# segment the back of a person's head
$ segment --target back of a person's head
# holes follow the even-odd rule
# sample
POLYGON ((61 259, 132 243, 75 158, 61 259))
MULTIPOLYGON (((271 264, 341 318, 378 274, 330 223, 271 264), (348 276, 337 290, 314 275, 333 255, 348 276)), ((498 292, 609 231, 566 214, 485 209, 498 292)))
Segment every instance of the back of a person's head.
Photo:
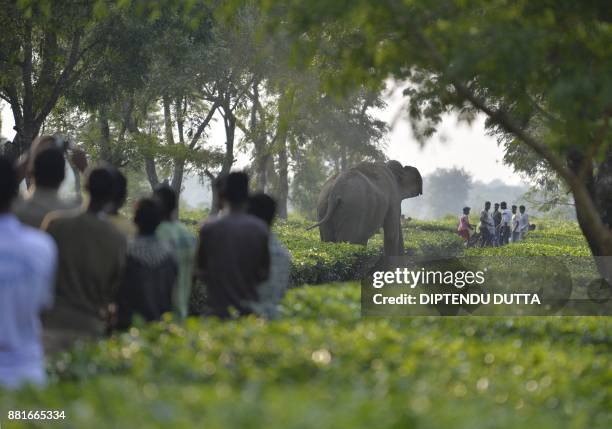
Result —
POLYGON ((247 202, 248 196, 249 179, 247 174, 243 172, 232 172, 227 177, 225 184, 225 193, 224 198, 233 206, 238 206, 247 202))
POLYGON ((17 173, 12 161, 5 157, 0 156, 0 212, 5 212, 9 210, 13 201, 18 194, 18 190, 19 186, 17 178, 17 173))
POLYGON ((125 175, 118 169, 113 167, 111 171, 113 178, 113 191, 112 202, 114 206, 117 210, 121 208, 125 203, 127 196, 127 179, 125 175))
POLYGON ((274 219, 276 212, 276 203, 274 199, 268 195, 264 193, 259 193, 250 197, 248 201, 248 207, 247 212, 252 215, 257 217, 264 221, 266 224, 271 225, 274 219))
POLYGON ((153 235, 162 220, 162 210, 159 202, 157 199, 149 198, 142 198, 137 202, 134 217, 134 223, 136 224, 141 235, 153 235))
POLYGON ((176 192, 169 186, 165 184, 162 184, 155 188, 154 193, 155 197, 158 199, 163 219, 166 220, 170 220, 177 207, 178 200, 176 192))
POLYGON ((37 187, 55 189, 59 188, 65 177, 65 160, 63 152, 59 148, 53 147, 49 147, 37 153, 34 159, 34 180, 37 187))
POLYGON ((108 167, 104 166, 96 166, 88 172, 86 184, 86 188, 89 193, 91 201, 94 201, 100 203, 107 203, 112 201, 114 193, 114 180, 113 175, 108 167))

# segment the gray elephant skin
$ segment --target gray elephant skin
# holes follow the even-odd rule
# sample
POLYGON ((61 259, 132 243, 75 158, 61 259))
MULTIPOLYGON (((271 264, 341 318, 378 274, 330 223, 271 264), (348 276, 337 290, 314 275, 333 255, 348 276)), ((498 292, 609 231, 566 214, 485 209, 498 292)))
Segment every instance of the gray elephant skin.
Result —
POLYGON ((372 236, 382 227, 384 232, 384 250, 385 256, 403 255, 404 251, 401 224, 401 203, 403 199, 415 197, 422 194, 423 186, 422 178, 417 168, 410 166, 402 166, 400 162, 393 160, 385 163, 379 162, 365 162, 329 178, 322 188, 318 202, 318 223, 307 229, 319 227, 321 240, 325 242, 346 242, 365 245, 372 236))

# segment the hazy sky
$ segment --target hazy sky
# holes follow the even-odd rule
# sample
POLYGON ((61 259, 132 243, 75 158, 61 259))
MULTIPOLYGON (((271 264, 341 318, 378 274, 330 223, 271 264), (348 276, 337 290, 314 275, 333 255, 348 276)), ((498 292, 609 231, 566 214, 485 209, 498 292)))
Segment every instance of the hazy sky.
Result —
MULTIPOLYGON (((484 118, 479 118, 470 126, 463 123, 458 123, 455 116, 448 116, 442 123, 438 134, 429 141, 423 149, 413 137, 407 120, 401 118, 396 121, 388 137, 388 145, 387 154, 390 159, 396 159, 402 163, 416 166, 424 176, 437 168, 462 167, 472 175, 474 179, 486 182, 499 179, 508 184, 517 184, 521 182, 521 178, 509 167, 502 164, 503 151, 497 144, 495 139, 486 135, 484 129, 484 118)), ((402 104, 402 97, 396 93, 387 97, 388 107, 376 113, 382 120, 390 121, 395 117, 402 104)), ((13 119, 9 106, 2 103, 2 126, 1 135, 11 139, 14 135, 12 128, 14 124, 13 119)), ((211 140, 218 143, 224 141, 223 126, 218 120, 210 133, 211 140)), ((249 157, 244 154, 238 154, 238 167, 242 166, 248 162, 249 157)))

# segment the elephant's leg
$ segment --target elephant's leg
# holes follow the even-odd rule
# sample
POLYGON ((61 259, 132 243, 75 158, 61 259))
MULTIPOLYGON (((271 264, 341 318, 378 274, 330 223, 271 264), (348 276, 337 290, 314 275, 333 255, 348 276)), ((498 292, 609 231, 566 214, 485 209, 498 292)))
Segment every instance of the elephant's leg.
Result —
POLYGON ((403 233, 401 225, 401 219, 400 222, 398 229, 399 230, 398 235, 399 238, 398 243, 398 255, 403 255, 404 253, 404 244, 403 233))
POLYGON ((384 252, 385 256, 398 256, 403 254, 403 242, 400 224, 400 210, 395 210, 391 208, 386 216, 383 227, 384 239, 384 252))
POLYGON ((336 235, 334 229, 333 223, 332 222, 328 222, 319 226, 320 235, 321 241, 326 242, 337 242, 336 235))

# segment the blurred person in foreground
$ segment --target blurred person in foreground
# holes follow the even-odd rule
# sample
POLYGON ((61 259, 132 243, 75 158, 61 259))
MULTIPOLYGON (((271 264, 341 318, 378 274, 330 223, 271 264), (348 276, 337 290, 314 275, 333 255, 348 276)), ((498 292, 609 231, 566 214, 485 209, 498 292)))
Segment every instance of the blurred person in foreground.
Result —
POLYGON ((233 314, 232 308, 239 314, 248 314, 253 312, 245 302, 259 301, 257 286, 268 278, 270 261, 268 246, 268 226, 261 220, 246 213, 248 198, 248 176, 240 171, 229 174, 225 182, 225 191, 220 195, 222 205, 226 210, 227 214, 210 221, 203 225, 200 231, 198 249, 196 258, 198 275, 206 285, 208 314, 228 319, 233 314))
POLYGON ((89 204, 78 212, 52 212, 45 219, 42 226, 53 238, 58 246, 59 258, 54 307, 43 315, 43 336, 47 352, 52 353, 64 350, 80 339, 87 339, 101 336, 106 332, 109 306, 113 301, 123 275, 127 246, 126 237, 113 225, 107 220, 106 211, 113 197, 113 175, 107 167, 99 166, 89 171, 86 182, 86 190, 89 194, 89 204))
MULTIPOLYGON (((290 254, 286 247, 280 242, 274 233, 270 229, 268 246, 270 255, 270 263, 269 276, 267 280, 261 283, 258 287, 259 300, 249 304, 255 313, 260 315, 269 319, 274 319, 278 317, 278 305, 288 289, 289 283, 290 262, 291 262, 290 254)), ((262 220, 271 228, 276 214, 276 203, 273 198, 263 193, 259 193, 249 198, 248 209, 248 213, 262 220)))
POLYGON ((78 202, 64 200, 59 197, 59 189, 65 177, 65 162, 64 153, 58 148, 54 146, 50 146, 38 152, 33 159, 33 169, 32 173, 33 185, 24 199, 18 201, 13 207, 13 211, 22 223, 39 229, 45 216, 51 212, 57 210, 65 210, 78 207, 78 202))
POLYGON ((162 220, 162 210, 158 201, 150 198, 143 198, 137 202, 134 218, 134 222, 138 229, 138 234, 128 245, 125 273, 117 297, 117 329, 127 329, 132 323, 133 316, 138 315, 146 321, 152 321, 159 320, 163 314, 172 310, 173 298, 178 272, 177 264, 172 250, 169 244, 160 240, 156 236, 156 231, 162 220))
POLYGON ((154 190, 154 195, 160 203, 161 215, 162 220, 156 231, 157 238, 171 247, 178 265, 178 277, 173 300, 175 312, 182 318, 187 317, 189 308, 189 300, 191 291, 194 259, 196 251, 196 239, 194 234, 183 224, 178 219, 178 198, 176 192, 167 185, 160 185, 154 190))
POLYGON ((41 335, 40 312, 52 305, 53 291, 53 284, 57 260, 57 251, 55 243, 48 235, 38 230, 20 223, 16 217, 8 211, 18 192, 18 180, 16 170, 8 159, 0 157, 0 387, 15 388, 27 383, 42 385, 46 379, 44 357, 41 335))
POLYGON ((108 220, 120 231, 129 238, 134 237, 137 233, 137 229, 133 221, 120 214, 119 211, 125 204, 127 196, 127 180, 124 174, 118 169, 112 166, 110 170, 113 176, 113 195, 109 209, 108 220))
POLYGON ((31 185, 34 174, 35 167, 34 165, 37 155, 43 151, 50 148, 55 148, 61 151, 64 156, 68 158, 70 162, 80 173, 84 173, 88 166, 87 157, 84 151, 60 135, 44 135, 36 137, 27 152, 20 156, 17 162, 17 176, 19 184, 25 179, 28 187, 31 185))

